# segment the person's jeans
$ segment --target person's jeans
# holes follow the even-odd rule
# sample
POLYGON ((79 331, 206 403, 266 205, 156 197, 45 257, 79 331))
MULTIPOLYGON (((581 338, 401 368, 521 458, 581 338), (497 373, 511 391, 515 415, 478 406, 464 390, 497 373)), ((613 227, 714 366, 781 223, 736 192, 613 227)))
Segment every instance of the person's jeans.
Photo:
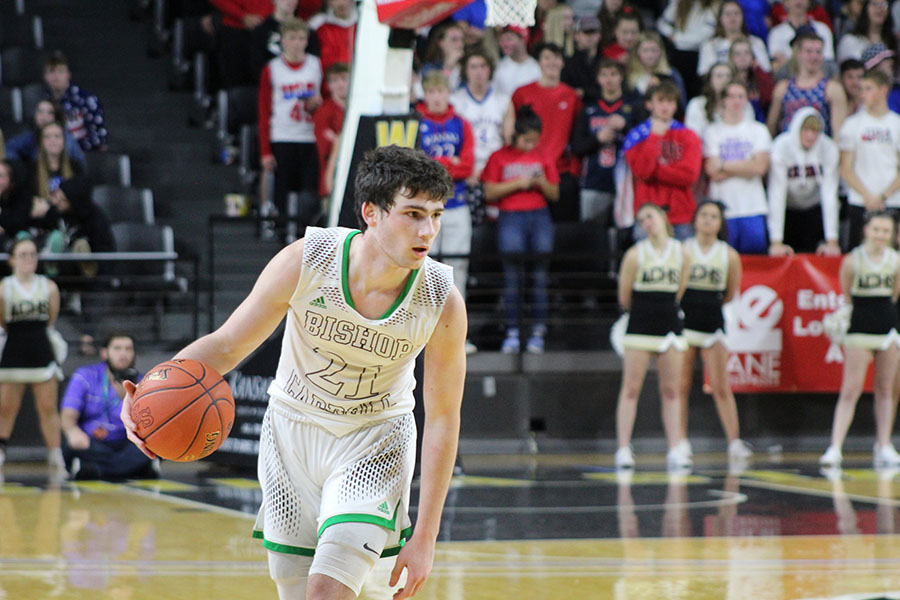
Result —
POLYGON ((498 220, 498 250, 503 255, 531 253, 547 255, 547 258, 537 258, 524 261, 520 258, 503 260, 504 280, 505 287, 504 296, 507 324, 509 328, 519 328, 521 294, 526 283, 526 278, 529 271, 532 278, 531 289, 533 328, 546 326, 549 300, 548 293, 548 278, 549 256, 553 249, 554 241, 554 229, 549 209, 545 208, 532 211, 501 211, 498 220))

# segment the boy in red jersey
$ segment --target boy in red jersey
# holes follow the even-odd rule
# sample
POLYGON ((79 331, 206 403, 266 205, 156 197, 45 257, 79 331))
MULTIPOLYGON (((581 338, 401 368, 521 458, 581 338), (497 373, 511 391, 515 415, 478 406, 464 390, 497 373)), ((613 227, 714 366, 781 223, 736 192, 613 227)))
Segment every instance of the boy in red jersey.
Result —
MULTIPOLYGON (((649 202, 659 205, 667 212, 668 219, 674 229, 674 237, 682 241, 693 235, 692 218, 697 205, 691 189, 699 177, 702 163, 702 144, 696 134, 674 119, 680 95, 679 89, 673 82, 664 81, 648 89, 647 96, 647 108, 652 116, 629 132, 624 143, 625 156, 634 178, 634 210, 636 214, 642 204, 649 202)), ((643 239, 643 233, 638 226, 634 228, 635 239, 643 239)))
POLYGON ((331 91, 331 95, 313 115, 314 128, 321 175, 319 185, 319 192, 321 196, 329 196, 333 188, 333 179, 335 164, 333 153, 336 149, 338 139, 341 133, 349 90, 350 72, 348 63, 338 62, 328 67, 325 74, 325 79, 328 87, 331 91))

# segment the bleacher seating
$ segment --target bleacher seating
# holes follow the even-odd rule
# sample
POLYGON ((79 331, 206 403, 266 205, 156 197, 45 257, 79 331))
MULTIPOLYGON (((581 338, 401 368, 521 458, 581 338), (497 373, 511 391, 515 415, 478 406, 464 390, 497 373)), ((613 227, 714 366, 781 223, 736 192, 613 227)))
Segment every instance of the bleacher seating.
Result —
POLYGON ((153 192, 148 188, 136 188, 104 184, 93 187, 92 200, 97 205, 105 212, 111 223, 142 223, 151 225, 155 223, 153 192))
POLYGON ((103 152, 93 152, 87 158, 87 174, 91 179, 94 185, 116 185, 126 187, 131 187, 131 166, 130 157, 126 154, 103 152))
POLYGON ((23 119, 22 97, 21 88, 6 86, 0 86, 0 130, 3 130, 5 136, 10 137, 14 134, 14 130, 21 126, 23 119))
POLYGON ((0 19, 0 48, 6 48, 18 46, 36 48, 43 48, 43 26, 41 17, 36 15, 23 15, 21 16, 10 16, 0 19))
POLYGON ((35 108, 39 101, 45 97, 45 87, 43 83, 36 82, 20 87, 21 93, 21 99, 23 122, 31 124, 35 108))
POLYGON ((0 84, 7 86, 21 86, 42 81, 43 68, 49 52, 31 47, 16 46, 3 49, 0 53, 0 84))

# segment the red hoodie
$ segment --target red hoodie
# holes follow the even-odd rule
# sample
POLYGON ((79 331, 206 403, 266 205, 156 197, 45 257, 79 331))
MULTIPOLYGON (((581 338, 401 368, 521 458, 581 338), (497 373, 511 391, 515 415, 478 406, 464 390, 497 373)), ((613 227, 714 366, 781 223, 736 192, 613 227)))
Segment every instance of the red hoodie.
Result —
POLYGON ((210 0, 210 3, 222 13, 223 17, 222 23, 226 26, 239 29, 245 29, 243 18, 248 15, 252 14, 264 19, 274 12, 274 6, 272 0, 210 0))

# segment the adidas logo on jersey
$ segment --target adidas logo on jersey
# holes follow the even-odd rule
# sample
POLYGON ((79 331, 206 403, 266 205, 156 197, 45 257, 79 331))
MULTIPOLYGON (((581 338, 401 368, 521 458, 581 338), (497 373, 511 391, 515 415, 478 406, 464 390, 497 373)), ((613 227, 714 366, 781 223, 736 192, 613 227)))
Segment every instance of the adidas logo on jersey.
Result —
POLYGON ((381 505, 378 506, 377 510, 382 513, 386 515, 390 515, 390 511, 389 507, 386 502, 382 502, 381 505))
POLYGON ((324 300, 324 296, 321 296, 308 303, 312 306, 319 308, 327 308, 324 300))

